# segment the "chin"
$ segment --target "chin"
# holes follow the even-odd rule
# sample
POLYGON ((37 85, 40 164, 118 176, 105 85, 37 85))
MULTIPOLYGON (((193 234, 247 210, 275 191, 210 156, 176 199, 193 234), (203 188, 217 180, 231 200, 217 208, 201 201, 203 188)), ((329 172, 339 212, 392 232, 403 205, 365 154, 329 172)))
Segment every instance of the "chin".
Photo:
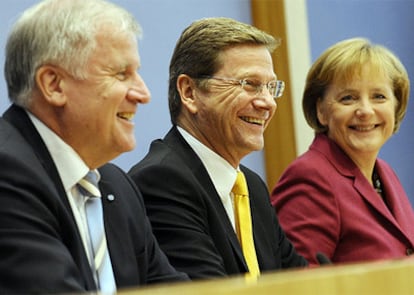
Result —
POLYGON ((255 144, 250 146, 250 150, 252 150, 249 152, 259 151, 263 149, 264 145, 265 144, 261 143, 259 144, 255 144))
POLYGON ((129 152, 133 150, 136 146, 136 144, 135 139, 133 140, 124 141, 118 145, 121 148, 119 149, 121 153, 129 152))

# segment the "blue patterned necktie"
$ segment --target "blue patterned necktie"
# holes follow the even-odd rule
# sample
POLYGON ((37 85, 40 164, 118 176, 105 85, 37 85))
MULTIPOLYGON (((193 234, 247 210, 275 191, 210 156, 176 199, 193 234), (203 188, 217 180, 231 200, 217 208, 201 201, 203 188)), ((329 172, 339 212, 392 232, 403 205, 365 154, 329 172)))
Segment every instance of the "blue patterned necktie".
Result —
POLYGON ((90 242, 90 252, 94 262, 91 262, 91 266, 98 289, 102 292, 106 294, 114 293, 116 290, 116 286, 111 263, 107 246, 103 220, 103 211, 101 199, 101 194, 98 188, 98 177, 97 173, 93 171, 89 171, 87 175, 77 183, 80 191, 85 197, 85 211, 87 219, 90 242))

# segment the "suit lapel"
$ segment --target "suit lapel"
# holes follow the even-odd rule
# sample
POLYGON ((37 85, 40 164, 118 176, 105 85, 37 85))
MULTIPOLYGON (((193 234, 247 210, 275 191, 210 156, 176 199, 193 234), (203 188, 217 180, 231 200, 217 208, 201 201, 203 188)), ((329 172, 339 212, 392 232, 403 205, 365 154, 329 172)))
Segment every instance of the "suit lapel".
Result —
MULTIPOLYGON (((399 218, 398 212, 395 217, 392 212, 396 212, 393 208, 391 203, 389 208, 386 203, 377 193, 363 175, 359 175, 355 178, 354 185, 355 189, 359 192, 361 196, 378 214, 383 216, 395 229, 411 243, 413 240, 412 236, 411 238, 405 233, 404 228, 399 224, 408 218, 406 217, 399 218)), ((400 208, 396 211, 406 212, 405 208, 400 208)), ((386 191, 386 194, 390 193, 386 191)), ((414 216, 410 217, 414 218, 414 216)))
POLYGON ((354 188, 359 192, 363 199, 368 203, 380 214, 392 223, 398 228, 400 229, 389 209, 387 208, 386 204, 377 193, 371 185, 362 174, 358 173, 354 179, 354 188))
MULTIPOLYGON (((387 220, 400 232, 405 235, 398 223, 396 219, 388 208, 386 204, 380 197, 359 169, 347 155, 333 142, 324 135, 321 134, 317 136, 316 142, 312 146, 312 148, 316 149, 323 153, 340 174, 347 178, 352 178, 355 190, 359 192, 360 195, 377 213, 381 215, 387 220)), ((381 179, 387 179, 384 175, 381 179)))
MULTIPOLYGON (((4 118, 17 128, 22 135, 33 149, 38 159, 53 182, 60 196, 66 195, 64 188, 55 165, 48 150, 36 129, 32 123, 26 112, 21 108, 14 105, 7 110, 3 116, 4 118)), ((71 208, 67 199, 68 198, 62 198, 67 208, 71 208)))
POLYGON ((136 272, 136 268, 131 267, 131 265, 125 265, 124 262, 130 260, 135 254, 130 251, 131 248, 124 245, 128 245, 129 238, 124 236, 125 230, 118 230, 122 227, 126 227, 119 218, 119 212, 125 212, 125 208, 123 208, 121 199, 127 194, 131 194, 128 186, 122 184, 109 169, 105 166, 98 168, 102 178, 99 183, 99 188, 102 195, 102 201, 104 213, 104 223, 108 247, 115 278, 117 285, 124 285, 128 284, 129 276, 127 274, 136 273, 136 278, 132 278, 138 281, 140 275, 136 272), (114 186, 113 183, 116 183, 120 185, 114 186))
POLYGON ((165 137, 164 140, 167 145, 169 145, 171 149, 175 150, 192 171, 195 176, 200 182, 205 192, 209 197, 212 202, 214 209, 219 215, 226 232, 228 233, 227 238, 233 249, 233 250, 241 265, 243 265, 247 271, 247 266, 236 234, 225 210, 221 200, 207 171, 200 159, 190 146, 182 136, 176 127, 173 127, 165 137))
MULTIPOLYGON (((32 148, 42 166, 52 181, 56 190, 57 196, 59 196, 59 200, 64 204, 65 210, 69 217, 70 223, 62 226, 66 226, 76 228, 77 240, 77 248, 79 252, 71 254, 80 257, 75 257, 75 261, 78 265, 85 279, 87 289, 95 289, 95 284, 91 273, 89 264, 85 254, 79 233, 65 190, 54 162, 47 148, 26 112, 21 108, 13 104, 3 115, 3 118, 14 126, 21 134, 32 148)), ((75 243, 75 240, 70 242, 75 243)))
POLYGON ((390 216, 390 220, 409 241, 414 245, 414 234, 412 231, 412 222, 414 219, 414 215, 411 204, 403 188, 396 177, 394 177, 394 172, 390 169, 388 165, 378 158, 376 164, 376 169, 381 181, 384 192, 385 200, 380 202, 386 207, 386 211, 390 216))

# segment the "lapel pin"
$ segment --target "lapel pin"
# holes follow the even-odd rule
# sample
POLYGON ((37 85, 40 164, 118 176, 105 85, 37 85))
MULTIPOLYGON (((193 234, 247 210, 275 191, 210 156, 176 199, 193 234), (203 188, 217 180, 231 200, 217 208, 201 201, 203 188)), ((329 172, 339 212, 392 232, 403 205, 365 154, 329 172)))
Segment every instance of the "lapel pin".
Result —
POLYGON ((107 194, 107 200, 111 202, 114 201, 115 197, 113 194, 109 194, 108 196, 107 194))

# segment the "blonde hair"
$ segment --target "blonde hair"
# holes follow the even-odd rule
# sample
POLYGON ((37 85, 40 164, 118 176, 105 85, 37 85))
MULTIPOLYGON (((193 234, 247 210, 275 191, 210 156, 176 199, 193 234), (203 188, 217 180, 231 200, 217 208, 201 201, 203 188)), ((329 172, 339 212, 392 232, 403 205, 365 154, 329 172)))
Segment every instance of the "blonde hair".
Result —
POLYGON ((323 99, 325 92, 332 82, 336 80, 348 81, 355 79, 354 75, 356 71, 361 70, 362 66, 368 63, 380 72, 384 73, 392 82, 394 94, 398 102, 395 112, 395 123, 394 132, 398 131, 401 123, 405 115, 408 103, 410 87, 410 81, 406 69, 397 56, 388 49, 383 46, 376 44, 372 44, 369 40, 362 38, 352 38, 336 43, 325 51, 313 64, 308 73, 302 100, 303 111, 308 124, 314 129, 316 133, 322 133, 327 131, 326 126, 322 126, 318 120, 316 106, 318 99, 323 99))

